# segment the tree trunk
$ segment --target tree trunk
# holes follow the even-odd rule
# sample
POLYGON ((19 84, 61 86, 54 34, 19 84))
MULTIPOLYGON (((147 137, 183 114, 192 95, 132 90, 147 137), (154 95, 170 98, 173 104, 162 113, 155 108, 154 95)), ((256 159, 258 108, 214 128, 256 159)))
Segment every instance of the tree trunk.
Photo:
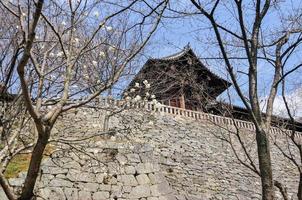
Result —
POLYGON ((274 187, 273 183, 272 170, 270 153, 269 140, 267 135, 265 131, 261 130, 262 131, 257 130, 256 133, 257 146, 259 163, 260 172, 261 176, 262 190, 262 200, 273 200, 274 198, 274 187))
POLYGON ((39 137, 35 146, 33 150, 29 167, 22 192, 20 198, 19 196, 19 200, 27 200, 31 199, 34 195, 33 192, 36 181, 39 171, 41 162, 43 157, 43 153, 46 146, 48 142, 50 132, 39 133, 39 137))
POLYGON ((302 174, 300 173, 299 183, 298 190, 298 195, 297 193, 298 200, 302 200, 302 174))

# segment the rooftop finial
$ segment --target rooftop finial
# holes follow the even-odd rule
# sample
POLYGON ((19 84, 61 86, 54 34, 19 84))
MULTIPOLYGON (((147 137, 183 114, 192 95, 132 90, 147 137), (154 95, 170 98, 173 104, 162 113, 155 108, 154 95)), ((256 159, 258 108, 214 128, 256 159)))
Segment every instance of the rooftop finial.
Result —
POLYGON ((190 42, 188 42, 186 46, 185 45, 184 49, 187 50, 191 48, 190 46, 190 42))

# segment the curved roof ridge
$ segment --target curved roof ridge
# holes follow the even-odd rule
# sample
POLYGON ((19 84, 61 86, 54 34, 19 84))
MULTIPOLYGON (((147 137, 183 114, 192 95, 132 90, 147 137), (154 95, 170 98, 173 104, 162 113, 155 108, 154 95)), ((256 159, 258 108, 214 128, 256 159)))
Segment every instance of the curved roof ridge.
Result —
POLYGON ((217 78, 222 80, 228 83, 229 85, 229 86, 233 84, 230 81, 223 77, 222 76, 211 69, 209 68, 210 66, 205 65, 195 53, 191 47, 190 44, 187 44, 180 52, 174 53, 174 54, 159 58, 152 58, 149 60, 160 61, 172 61, 179 58, 183 56, 189 52, 191 51, 192 55, 193 53, 194 57, 196 57, 198 61, 205 69, 206 70, 212 74, 217 78))
POLYGON ((192 50, 190 46, 188 45, 184 47, 180 52, 174 53, 174 54, 159 58, 153 58, 153 60, 171 60, 179 58, 184 55, 191 50, 192 50))

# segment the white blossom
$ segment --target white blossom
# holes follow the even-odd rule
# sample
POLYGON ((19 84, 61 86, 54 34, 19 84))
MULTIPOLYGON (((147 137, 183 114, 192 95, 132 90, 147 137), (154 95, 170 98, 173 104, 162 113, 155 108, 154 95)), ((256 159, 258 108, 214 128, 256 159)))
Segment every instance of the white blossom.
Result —
POLYGON ((96 17, 99 17, 99 13, 100 12, 96 11, 92 14, 96 17))
POLYGON ((145 85, 145 88, 148 89, 152 86, 148 83, 148 84, 145 85))
POLYGON ((57 53, 57 56, 60 57, 64 55, 65 54, 61 51, 57 53))
POLYGON ((147 79, 146 81, 145 79, 143 82, 144 85, 147 85, 148 83, 147 79))
POLYGON ((137 102, 141 100, 141 98, 138 94, 133 100, 135 101, 133 102, 137 102))
POLYGON ((106 29, 108 31, 112 31, 114 29, 110 26, 107 26, 106 29))
POLYGON ((148 97, 150 96, 149 92, 146 92, 145 96, 148 97))
POLYGON ((100 84, 101 81, 99 80, 97 80, 97 84, 100 84))
POLYGON ((117 140, 116 139, 116 137, 115 136, 111 136, 110 140, 111 139, 113 141, 117 140))
POLYGON ((83 68, 86 69, 87 67, 87 65, 83 65, 83 68))
POLYGON ((97 66, 97 61, 92 61, 92 64, 95 66, 97 66))
POLYGON ((62 20, 61 25, 65 26, 67 24, 65 23, 67 22, 63 21, 62 20))
POLYGON ((151 95, 151 97, 154 101, 156 97, 155 95, 151 95))
POLYGON ((126 92, 123 94, 126 96, 128 96, 128 93, 126 92))
POLYGON ((154 104, 155 108, 159 108, 163 105, 161 103, 157 102, 155 103, 154 104))
POLYGON ((137 95, 135 98, 138 100, 141 100, 142 99, 141 96, 137 95))
POLYGON ((93 152, 93 154, 95 154, 99 153, 99 150, 98 149, 94 149, 93 152))
POLYGON ((79 44, 79 38, 75 38, 74 41, 76 44, 79 44))
POLYGON ((54 53, 51 52, 49 55, 50 57, 54 57, 54 53))
POLYGON ((99 54, 100 57, 104 57, 105 56, 105 52, 101 51, 99 54))
POLYGON ((125 99, 126 101, 130 101, 131 99, 130 95, 129 97, 128 95, 125 99))
POLYGON ((135 88, 131 88, 130 91, 132 93, 136 91, 135 88))
POLYGON ((135 87, 139 88, 140 86, 140 84, 136 82, 135 85, 135 87))
POLYGON ((114 46, 110 46, 109 49, 109 51, 114 51, 115 49, 115 47, 114 46))

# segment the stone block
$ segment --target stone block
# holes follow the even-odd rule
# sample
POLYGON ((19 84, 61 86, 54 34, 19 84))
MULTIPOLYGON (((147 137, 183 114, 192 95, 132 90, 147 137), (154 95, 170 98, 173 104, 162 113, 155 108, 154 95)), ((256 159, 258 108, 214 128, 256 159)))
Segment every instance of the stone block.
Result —
POLYGON ((64 193, 66 197, 66 199, 77 199, 79 198, 78 194, 78 190, 74 188, 64 188, 64 193))
POLYGON ((130 193, 132 189, 132 187, 130 186, 123 186, 122 188, 122 192, 125 193, 130 193))
POLYGON ((104 184, 100 184, 99 186, 99 190, 102 191, 110 191, 111 189, 111 185, 104 184))
POLYGON ((120 177, 121 179, 121 183, 122 181, 123 185, 128 186, 136 186, 138 185, 137 181, 134 176, 135 175, 121 175, 120 177))
POLYGON ((151 184, 156 184, 164 182, 166 182, 166 179, 162 173, 149 173, 148 176, 150 180, 151 184))
POLYGON ((152 196, 160 196, 168 194, 172 192, 172 191, 169 185, 167 184, 169 183, 164 182, 162 183, 150 186, 152 196))
POLYGON ((110 196, 109 192, 105 192, 104 191, 100 192, 97 192, 93 193, 93 200, 108 200, 109 198, 109 194, 110 196))
POLYGON ((158 200, 158 197, 148 197, 147 200, 158 200))
POLYGON ((128 154, 126 155, 129 162, 134 163, 140 163, 141 161, 140 156, 137 154, 128 154))
POLYGON ((52 180, 51 180, 49 184, 49 186, 54 187, 73 187, 73 183, 71 181, 57 178, 56 178, 52 180))
POLYGON ((95 178, 96 182, 100 183, 103 183, 104 179, 104 177, 107 175, 104 173, 100 173, 96 174, 96 180, 95 178))
POLYGON ((118 197, 118 198, 122 197, 122 193, 123 195, 122 190, 122 186, 118 185, 113 185, 111 191, 111 195, 109 196, 113 199, 118 197))
POLYGON ((159 166, 158 164, 148 163, 140 163, 136 166, 136 170, 139 174, 148 173, 155 172, 159 171, 159 166))
POLYGON ((91 192, 87 191, 79 191, 79 199, 82 200, 92 200, 92 196, 91 192))
POLYGON ((140 186, 133 187, 131 192, 129 194, 128 198, 131 198, 129 199, 133 198, 136 199, 134 198, 150 197, 150 192, 151 194, 150 187, 147 185, 138 185, 140 186))
POLYGON ((50 188, 45 188, 39 192, 42 197, 48 197, 52 199, 53 200, 58 200, 65 199, 65 195, 62 189, 63 188, 57 187, 48 187, 50 188))
POLYGON ((13 178, 9 179, 9 184, 14 187, 19 187, 23 185, 25 179, 21 178, 13 178))
POLYGON ((127 163, 127 159, 124 155, 118 154, 116 157, 116 161, 117 159, 119 163, 123 165, 127 163))
POLYGON ((94 192, 98 190, 99 188, 99 184, 97 183, 78 183, 78 187, 82 190, 85 191, 89 191, 94 192))
POLYGON ((94 174, 73 169, 70 169, 67 174, 66 177, 71 180, 81 182, 95 182, 96 180, 96 178, 94 174))
POLYGON ((126 166, 125 169, 125 173, 128 174, 135 174, 136 170, 135 171, 135 167, 131 166, 126 166))
POLYGON ((138 184, 142 185, 146 184, 150 184, 150 180, 146 174, 141 174, 137 176, 136 177, 138 184))
MULTIPOLYGON (((162 196, 157 199, 159 200, 177 200, 177 198, 173 195, 165 195, 167 196, 162 196)), ((192 199, 191 199, 189 200, 194 200, 192 199)))
POLYGON ((1 186, 0 188, 0 199, 3 200, 8 200, 5 193, 4 192, 1 186))

